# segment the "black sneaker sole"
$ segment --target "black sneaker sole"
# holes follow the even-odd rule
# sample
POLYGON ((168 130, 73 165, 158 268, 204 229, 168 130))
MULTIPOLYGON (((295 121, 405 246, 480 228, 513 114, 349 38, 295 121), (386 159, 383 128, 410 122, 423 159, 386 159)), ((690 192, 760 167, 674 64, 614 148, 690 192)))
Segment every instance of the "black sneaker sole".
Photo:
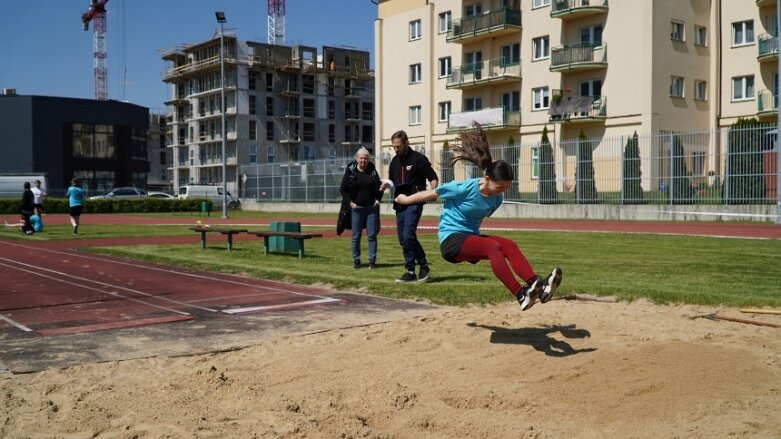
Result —
POLYGON ((544 288, 542 293, 540 295, 539 299, 542 304, 546 303, 552 299, 560 284, 562 280, 563 272, 561 268, 555 267, 547 279, 547 283, 544 288))

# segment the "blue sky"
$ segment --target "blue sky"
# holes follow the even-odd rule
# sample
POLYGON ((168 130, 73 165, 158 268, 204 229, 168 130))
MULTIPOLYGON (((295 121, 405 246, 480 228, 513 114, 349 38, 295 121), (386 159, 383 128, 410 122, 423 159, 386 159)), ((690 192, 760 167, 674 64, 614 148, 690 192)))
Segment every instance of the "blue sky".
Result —
MULTIPOLYGON (((160 76, 165 67, 159 51, 173 48, 182 43, 194 43, 209 39, 218 27, 213 12, 223 10, 227 17, 226 30, 234 28, 238 39, 265 42, 267 38, 267 0, 110 0, 107 4, 108 93, 110 99, 124 100, 162 112, 168 91, 160 76), (127 70, 122 74, 122 64, 127 70)), ((15 88, 18 94, 89 98, 94 98, 92 42, 92 25, 85 33, 79 16, 89 7, 89 0, 3 0, 4 23, 0 28, 0 37, 4 43, 0 48, 0 88, 15 88)), ((348 46, 371 52, 371 62, 374 66, 373 29, 378 7, 369 0, 286 0, 286 45, 299 44, 317 47, 328 46, 348 46)))

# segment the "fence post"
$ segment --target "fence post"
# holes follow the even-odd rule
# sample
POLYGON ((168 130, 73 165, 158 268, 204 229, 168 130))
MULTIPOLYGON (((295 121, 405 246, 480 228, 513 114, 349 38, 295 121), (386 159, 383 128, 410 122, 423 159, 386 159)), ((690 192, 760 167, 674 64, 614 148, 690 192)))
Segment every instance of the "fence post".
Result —
POLYGON ((674 133, 670 132, 669 151, 669 161, 668 165, 669 173, 669 182, 667 187, 669 204, 671 207, 674 203, 673 202, 674 191, 673 191, 675 175, 674 174, 674 133))
POLYGON ((625 194, 624 190, 625 184, 625 180, 626 176, 624 175, 625 161, 626 160, 625 153, 625 148, 624 135, 621 135, 620 152, 621 150, 620 159, 620 205, 624 206, 625 202, 625 194))

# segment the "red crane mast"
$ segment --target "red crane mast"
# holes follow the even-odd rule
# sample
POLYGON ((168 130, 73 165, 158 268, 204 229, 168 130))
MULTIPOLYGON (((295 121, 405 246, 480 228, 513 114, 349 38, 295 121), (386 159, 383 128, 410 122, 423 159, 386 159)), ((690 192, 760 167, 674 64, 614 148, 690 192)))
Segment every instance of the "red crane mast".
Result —
POLYGON ((107 84, 108 80, 107 64, 106 35, 106 3, 110 0, 90 0, 90 5, 88 10, 82 14, 81 18, 84 31, 89 30, 89 22, 92 21, 93 25, 93 59, 94 83, 95 99, 100 100, 108 100, 107 84))

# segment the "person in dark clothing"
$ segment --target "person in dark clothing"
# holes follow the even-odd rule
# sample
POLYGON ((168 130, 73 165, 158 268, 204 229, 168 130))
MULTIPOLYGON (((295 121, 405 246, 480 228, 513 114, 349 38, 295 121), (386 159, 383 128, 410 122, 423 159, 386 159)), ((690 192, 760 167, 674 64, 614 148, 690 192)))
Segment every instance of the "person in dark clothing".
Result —
POLYGON ((24 223, 22 230, 25 234, 30 235, 34 233, 30 218, 34 213, 35 206, 34 205, 34 195, 32 191, 30 182, 24 182, 23 186, 24 190, 22 197, 21 208, 20 207, 21 213, 24 223))
POLYGON ((376 268, 377 246, 377 235, 379 231, 379 207, 384 191, 381 187, 380 177, 374 165, 369 158, 369 151, 365 148, 360 148, 355 155, 355 160, 347 165, 340 187, 340 192, 351 210, 352 245, 351 246, 354 268, 358 270, 361 266, 360 257, 361 252, 360 243, 362 231, 366 228, 368 243, 368 260, 370 269, 376 268))
MULTIPOLYGON (((399 130, 390 137, 396 154, 389 164, 389 179, 394 189, 394 197, 400 194, 411 195, 420 191, 426 190, 426 181, 428 180, 430 189, 436 189, 438 182, 438 177, 426 156, 413 150, 409 146, 409 140, 407 135, 403 130, 399 130)), ((403 205, 394 202, 393 206, 396 213, 397 235, 402 249, 405 262, 405 273, 395 281, 400 282, 424 282, 428 279, 430 271, 425 252, 418 239, 416 232, 423 210, 424 202, 407 205, 403 205), (415 274, 416 263, 420 268, 419 274, 415 274)))

